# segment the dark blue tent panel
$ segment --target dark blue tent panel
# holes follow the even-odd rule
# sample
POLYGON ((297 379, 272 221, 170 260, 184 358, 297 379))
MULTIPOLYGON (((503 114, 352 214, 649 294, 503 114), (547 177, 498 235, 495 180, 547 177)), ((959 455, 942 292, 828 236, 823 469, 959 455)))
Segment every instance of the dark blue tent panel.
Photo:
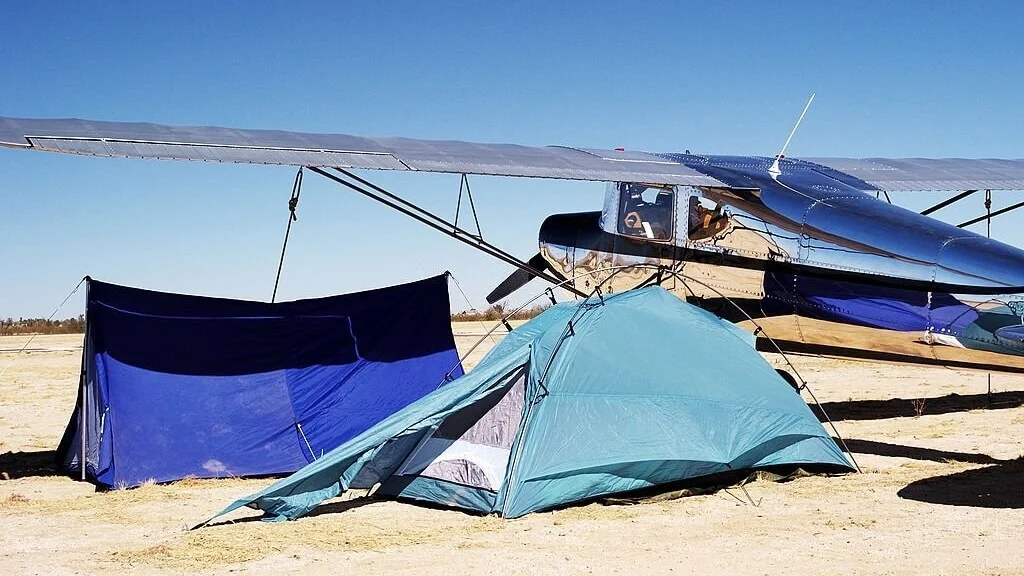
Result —
POLYGON ((440 386, 449 377, 462 375, 451 331, 446 276, 439 276, 417 282, 359 293, 275 304, 153 292, 89 280, 86 341, 83 356, 82 392, 57 454, 67 469, 81 472, 81 456, 84 450, 87 476, 104 486, 133 486, 148 480, 169 481, 186 477, 217 477, 291 473, 440 386))

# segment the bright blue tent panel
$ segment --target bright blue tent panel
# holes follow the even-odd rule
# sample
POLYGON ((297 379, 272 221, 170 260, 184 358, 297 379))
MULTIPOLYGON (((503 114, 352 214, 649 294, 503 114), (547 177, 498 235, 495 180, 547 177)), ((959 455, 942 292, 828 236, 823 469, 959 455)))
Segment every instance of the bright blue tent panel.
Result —
POLYGON ((209 477, 279 474, 295 471, 461 373, 450 325, 446 276, 440 276, 418 282, 360 293, 293 302, 271 304, 161 293, 89 281, 87 312, 87 338, 84 352, 86 403, 79 402, 58 452, 67 468, 80 469, 82 413, 86 415, 86 471, 101 486, 134 485, 148 480, 167 481, 190 476, 209 477))

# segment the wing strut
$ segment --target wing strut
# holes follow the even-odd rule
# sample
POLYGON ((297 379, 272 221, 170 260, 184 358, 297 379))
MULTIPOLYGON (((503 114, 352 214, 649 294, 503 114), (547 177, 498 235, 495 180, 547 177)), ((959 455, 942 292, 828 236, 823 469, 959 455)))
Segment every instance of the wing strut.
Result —
POLYGON ((934 205, 919 213, 926 216, 938 210, 961 200, 977 192, 977 189, 971 189, 956 195, 934 205))
MULTIPOLYGON (((992 211, 986 214, 961 223, 956 226, 959 228, 963 228, 984 220, 988 220, 1002 214, 1024 207, 1024 202, 1020 202, 995 211, 992 211)), ((992 202, 988 199, 986 205, 986 209, 989 210, 992 202)))
MULTIPOLYGON (((418 221, 442 233, 468 245, 488 255, 539 277, 553 284, 560 284, 561 280, 545 271, 536 271, 530 264, 519 259, 494 245, 446 220, 354 174, 344 169, 333 167, 329 173, 326 169, 307 165, 308 170, 351 189, 418 221)), ((581 297, 586 297, 586 294, 569 285, 561 286, 581 297)))
POLYGON ((463 189, 465 189, 477 231, 475 238, 482 241, 482 229, 481 229, 467 175, 463 173, 460 180, 460 185, 453 228, 457 227, 461 209, 461 205, 463 193, 463 189))

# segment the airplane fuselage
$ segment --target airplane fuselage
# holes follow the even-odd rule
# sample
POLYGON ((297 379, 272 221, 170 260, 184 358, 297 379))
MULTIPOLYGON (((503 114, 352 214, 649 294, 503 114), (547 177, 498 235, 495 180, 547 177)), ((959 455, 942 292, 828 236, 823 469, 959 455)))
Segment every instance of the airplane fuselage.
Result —
POLYGON ((845 174, 807 162, 783 160, 781 176, 769 175, 770 158, 665 155, 725 183, 728 187, 677 187, 624 183, 610 185, 601 212, 554 215, 545 220, 540 232, 540 250, 549 270, 569 279, 578 290, 618 291, 655 280, 687 299, 709 307, 753 329, 755 321, 768 336, 789 350, 992 369, 1024 370, 1024 346, 1021 342, 1024 282, 1024 251, 879 200, 845 174))

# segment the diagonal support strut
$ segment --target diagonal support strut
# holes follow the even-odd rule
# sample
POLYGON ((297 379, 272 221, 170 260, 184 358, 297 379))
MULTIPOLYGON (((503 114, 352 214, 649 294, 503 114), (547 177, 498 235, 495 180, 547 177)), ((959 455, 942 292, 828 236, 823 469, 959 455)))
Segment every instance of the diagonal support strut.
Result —
MULTIPOLYGON (((418 221, 440 232, 501 261, 528 272, 553 284, 559 285, 563 282, 551 274, 533 269, 530 265, 498 247, 438 216, 342 168, 332 167, 333 173, 317 166, 306 166, 308 170, 355 191, 418 221)), ((586 298, 587 294, 569 285, 562 285, 562 288, 586 298)))
POLYGON ((964 222, 957 225, 958 228, 963 228, 982 221, 987 220, 1008 212, 1024 207, 1024 202, 1020 202, 1012 205, 975 218, 964 222))
POLYGON ((949 198, 934 205, 920 212, 920 214, 926 216, 938 210, 961 200, 977 192, 979 190, 967 190, 966 191, 949 198))
POLYGON ((467 175, 463 173, 460 180, 460 185, 455 217, 453 227, 457 228, 461 210, 461 203, 463 194, 463 190, 465 190, 474 220, 477 233, 473 236, 479 240, 483 240, 482 229, 481 229, 467 175))

